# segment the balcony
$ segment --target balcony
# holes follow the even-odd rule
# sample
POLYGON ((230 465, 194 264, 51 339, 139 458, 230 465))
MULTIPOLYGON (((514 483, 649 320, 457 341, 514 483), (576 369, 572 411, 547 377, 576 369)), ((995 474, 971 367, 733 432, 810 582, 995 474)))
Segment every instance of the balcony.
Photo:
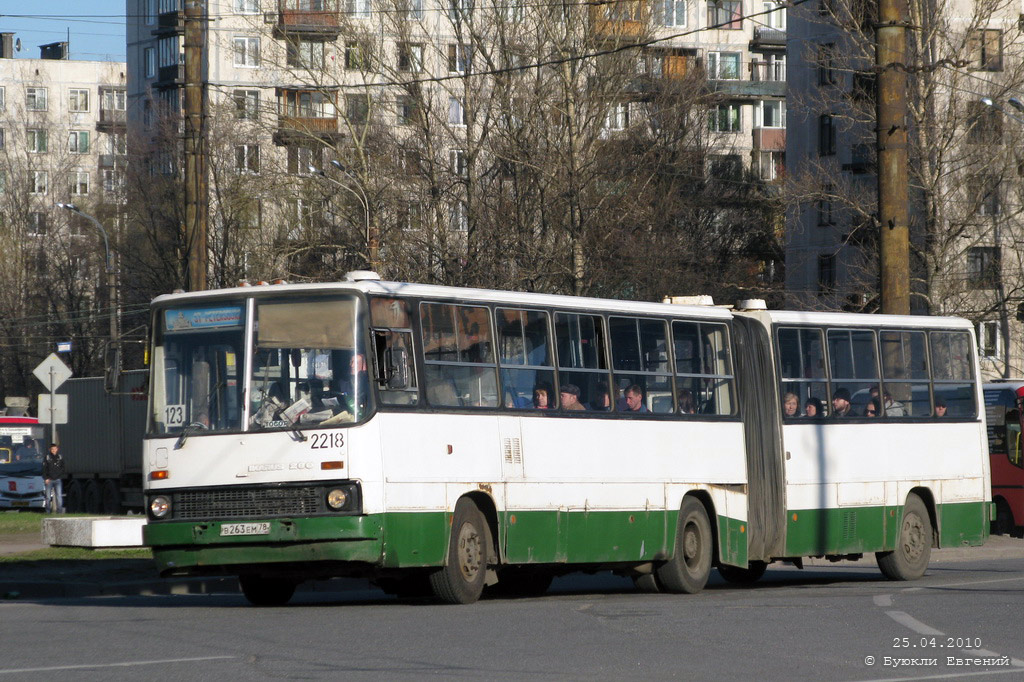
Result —
POLYGON ((605 4, 592 5, 589 9, 591 29, 596 36, 612 41, 634 40, 641 36, 645 29, 648 10, 646 4, 632 0, 614 0, 605 4))
POLYGON ((159 37, 168 37, 178 35, 184 35, 185 25, 185 21, 184 10, 179 10, 164 12, 160 13, 157 18, 157 26, 152 31, 152 35, 159 37))
POLYGON ((771 49, 785 50, 787 34, 785 30, 760 26, 756 26, 754 30, 753 38, 750 42, 750 49, 758 50, 771 49))
POLYGON ((786 128, 753 128, 753 141, 752 148, 757 151, 775 151, 784 152, 786 148, 786 128))
POLYGON ((126 165, 126 155, 110 154, 99 154, 99 162, 98 164, 100 169, 124 168, 126 165))
POLYGON ((753 80, 747 81, 735 79, 733 80, 708 80, 709 90, 721 94, 729 99, 740 100, 757 100, 771 98, 781 98, 786 96, 786 81, 757 81, 753 80))
POLYGON ((274 144, 283 145, 304 141, 319 140, 329 143, 335 142, 344 136, 339 131, 338 117, 314 117, 279 115, 278 126, 274 134, 274 144))
POLYGON ((293 36, 314 37, 331 40, 336 40, 341 30, 339 14, 333 2, 322 0, 279 0, 277 12, 271 12, 264 15, 265 23, 272 24, 275 38, 293 36))
POLYGON ((153 87, 160 89, 168 89, 183 86, 185 81, 184 68, 184 64, 176 64, 178 65, 165 66, 158 69, 156 80, 153 87))
POLYGON ((99 118, 96 124, 97 131, 104 132, 110 132, 116 130, 122 130, 126 128, 126 110, 121 110, 107 109, 101 108, 99 111, 99 118))

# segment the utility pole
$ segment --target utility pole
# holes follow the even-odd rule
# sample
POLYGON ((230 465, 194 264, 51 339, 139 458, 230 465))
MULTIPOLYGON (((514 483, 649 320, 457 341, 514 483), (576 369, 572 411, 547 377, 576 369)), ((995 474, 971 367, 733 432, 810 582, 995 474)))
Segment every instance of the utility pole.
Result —
POLYGON ((186 271, 188 288, 192 291, 207 289, 207 270, 208 184, 205 133, 205 97, 203 82, 203 61, 206 33, 206 0, 186 0, 184 14, 184 77, 185 82, 184 105, 185 110, 184 131, 184 168, 185 224, 183 228, 186 250, 186 271))
POLYGON ((876 60, 877 82, 876 111, 877 119, 878 207, 880 238, 881 312, 891 314, 910 314, 908 151, 907 121, 908 117, 906 33, 909 21, 908 0, 878 0, 879 7, 876 31, 876 60))

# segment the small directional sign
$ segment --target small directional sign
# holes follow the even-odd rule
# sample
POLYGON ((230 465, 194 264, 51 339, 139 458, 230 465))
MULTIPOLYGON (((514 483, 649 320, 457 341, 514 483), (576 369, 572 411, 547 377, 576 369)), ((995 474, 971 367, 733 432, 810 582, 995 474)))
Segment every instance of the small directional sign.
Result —
POLYGON ((57 343, 57 353, 70 353, 72 350, 72 345, 71 341, 61 341, 57 343))

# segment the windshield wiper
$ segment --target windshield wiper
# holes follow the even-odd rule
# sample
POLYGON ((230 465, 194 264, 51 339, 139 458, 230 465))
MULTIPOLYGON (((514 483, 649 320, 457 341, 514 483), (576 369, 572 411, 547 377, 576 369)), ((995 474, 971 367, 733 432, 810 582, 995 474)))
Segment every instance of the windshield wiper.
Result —
POLYGON ((184 428, 175 444, 174 449, 176 450, 181 448, 191 434, 199 431, 209 429, 206 425, 198 421, 193 421, 184 428))

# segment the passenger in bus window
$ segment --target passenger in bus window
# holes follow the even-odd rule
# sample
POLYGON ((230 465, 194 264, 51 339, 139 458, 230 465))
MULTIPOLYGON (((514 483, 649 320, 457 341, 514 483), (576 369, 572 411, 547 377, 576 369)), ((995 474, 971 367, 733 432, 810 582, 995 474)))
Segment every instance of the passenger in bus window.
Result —
POLYGON ((594 400, 590 404, 590 409, 597 411, 609 411, 611 408, 611 402, 609 388, 607 382, 599 382, 596 387, 594 400))
POLYGON ((799 397, 794 393, 788 392, 783 395, 783 416, 786 418, 794 418, 798 416, 799 406, 799 397))
POLYGON ((562 385, 560 389, 560 396, 561 408, 564 410, 573 411, 586 410, 585 406, 579 401, 580 389, 576 385, 567 383, 562 385))
POLYGON ((627 412, 647 413, 648 410, 643 400, 643 389, 637 384, 631 384, 625 391, 623 397, 617 405, 617 410, 627 412))
POLYGON ((551 409, 552 405, 549 405, 549 400, 552 392, 550 388, 545 385, 540 384, 535 387, 533 393, 533 404, 534 408, 544 410, 551 409))
POLYGON ((825 416, 824 413, 822 401, 816 397, 811 397, 806 401, 805 408, 805 416, 809 418, 821 418, 825 416))
POLYGON ((885 391, 884 395, 885 415, 889 417, 899 417, 906 416, 905 406, 898 401, 894 400, 889 392, 885 391))
POLYGON ((696 403, 692 392, 688 389, 682 389, 679 395, 679 402, 680 412, 683 414, 696 414, 696 403))
POLYGON ((876 398, 871 398, 868 402, 865 408, 865 417, 876 417, 880 415, 881 410, 880 401, 876 398))
POLYGON ((936 400, 935 405, 934 416, 941 418, 947 416, 947 405, 944 400, 938 399, 940 400, 936 400))
POLYGON ((834 392, 832 402, 833 409, 831 416, 840 418, 850 416, 851 400, 851 395, 849 390, 844 387, 840 387, 834 392))

